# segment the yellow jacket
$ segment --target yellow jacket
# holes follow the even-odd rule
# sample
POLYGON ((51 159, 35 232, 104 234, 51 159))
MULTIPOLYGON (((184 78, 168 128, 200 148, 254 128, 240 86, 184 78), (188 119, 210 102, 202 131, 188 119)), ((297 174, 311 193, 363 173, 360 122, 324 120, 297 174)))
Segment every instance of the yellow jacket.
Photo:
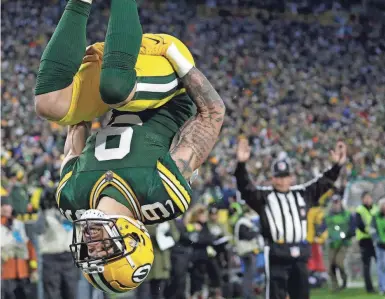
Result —
POLYGON ((308 216, 308 226, 307 241, 312 244, 313 243, 318 243, 323 244, 327 238, 328 236, 327 230, 324 230, 319 236, 318 228, 323 224, 324 214, 324 208, 319 206, 317 206, 309 209, 308 216))

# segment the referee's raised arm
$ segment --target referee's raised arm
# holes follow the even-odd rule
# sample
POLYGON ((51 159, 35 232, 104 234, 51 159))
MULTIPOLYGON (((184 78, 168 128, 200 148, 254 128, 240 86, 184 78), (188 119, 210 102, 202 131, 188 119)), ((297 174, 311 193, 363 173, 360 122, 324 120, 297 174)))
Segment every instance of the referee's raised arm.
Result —
POLYGON ((255 187, 246 168, 246 162, 249 160, 251 151, 247 138, 241 138, 239 141, 237 151, 237 159, 238 163, 234 174, 236 178, 237 182, 238 189, 240 192, 243 200, 253 209, 258 212, 263 205, 262 200, 263 200, 262 191, 255 187))
POLYGON ((345 142, 339 141, 336 145, 334 150, 331 150, 330 154, 334 165, 320 176, 319 176, 308 182, 302 185, 294 186, 293 185, 293 189, 302 189, 304 193, 305 200, 310 200, 312 204, 317 204, 322 195, 328 191, 329 189, 333 187, 335 182, 338 178, 342 167, 345 164, 347 156, 347 148, 345 142))

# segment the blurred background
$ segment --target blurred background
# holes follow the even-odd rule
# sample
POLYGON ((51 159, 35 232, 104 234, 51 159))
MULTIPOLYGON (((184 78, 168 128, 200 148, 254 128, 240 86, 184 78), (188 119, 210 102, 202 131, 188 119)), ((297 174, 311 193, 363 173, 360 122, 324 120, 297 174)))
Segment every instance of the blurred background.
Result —
MULTIPOLYGON (((256 240, 254 290, 257 299, 263 288, 263 246, 258 227, 258 217, 242 204, 232 173, 236 164, 235 155, 237 139, 244 134, 249 137, 253 150, 250 166, 257 185, 269 185, 271 161, 277 157, 289 157, 294 167, 298 184, 319 175, 331 163, 327 156, 338 139, 348 143, 349 160, 334 189, 325 194, 317 211, 327 215, 333 193, 341 195, 346 209, 353 211, 361 202, 362 193, 367 191, 376 203, 385 194, 385 2, 381 0, 206 0, 186 1, 138 0, 143 32, 168 33, 181 39, 193 53, 198 68, 207 76, 224 100, 227 108, 226 119, 218 142, 193 185, 195 206, 183 218, 154 229, 153 236, 173 236, 174 243, 167 248, 159 248, 156 258, 163 262, 137 293, 131 292, 127 298, 181 298, 185 296, 220 298, 242 298, 243 260, 237 249, 236 223, 242 217, 248 217, 255 222, 254 236, 256 240), (202 232, 209 234, 203 243, 199 242, 202 232), (156 294, 160 282, 166 293, 156 294), (180 297, 169 290, 181 291, 180 297)), ((34 112, 33 89, 41 55, 56 26, 66 3, 62 0, 2 0, 1 7, 2 102, 1 129, 2 286, 16 291, 16 298, 77 298, 86 299, 108 297, 92 290, 73 265, 68 246, 72 236, 71 226, 56 209, 55 188, 58 181, 66 129, 38 118, 34 112)), ((104 40, 109 14, 109 1, 95 0, 87 27, 89 43, 104 40)), ((360 258, 357 242, 353 240, 346 262, 351 287, 363 288, 360 258)), ((311 269, 311 285, 320 289, 311 298, 318 298, 327 285, 327 271, 321 265, 320 269, 311 269)), ((312 219, 308 223, 319 237, 328 229, 320 229, 323 219, 312 219)), ((316 242, 325 249, 323 255, 327 261, 327 236, 310 240, 309 244, 316 242)), ((96 131, 109 119, 105 117, 94 121, 93 127, 96 131)))

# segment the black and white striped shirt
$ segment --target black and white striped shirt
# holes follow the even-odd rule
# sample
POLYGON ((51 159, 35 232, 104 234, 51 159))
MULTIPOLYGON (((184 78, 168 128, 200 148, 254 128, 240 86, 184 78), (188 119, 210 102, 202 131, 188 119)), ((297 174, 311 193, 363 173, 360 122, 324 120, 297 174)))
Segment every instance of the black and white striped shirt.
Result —
POLYGON ((316 204, 321 196, 331 188, 338 177, 341 168, 339 165, 335 165, 320 176, 304 184, 291 187, 289 192, 285 193, 279 192, 272 187, 255 187, 252 182, 246 169, 245 163, 239 163, 235 172, 239 191, 246 203, 260 215, 261 220, 262 234, 267 242, 271 244, 280 244, 293 245, 305 243, 307 236, 307 213, 308 209, 316 204))

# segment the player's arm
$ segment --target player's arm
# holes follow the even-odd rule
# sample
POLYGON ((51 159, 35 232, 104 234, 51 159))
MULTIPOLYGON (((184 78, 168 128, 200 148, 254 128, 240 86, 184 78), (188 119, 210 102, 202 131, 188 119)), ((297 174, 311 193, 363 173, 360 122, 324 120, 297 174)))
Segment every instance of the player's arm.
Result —
POLYGON ((75 125, 69 126, 64 148, 64 155, 65 157, 62 163, 60 173, 62 171, 67 162, 81 155, 82 152, 86 144, 87 139, 90 134, 91 128, 91 122, 82 122, 75 125))
POLYGON ((195 170, 199 168, 202 163, 206 160, 216 142, 223 123, 225 112, 225 106, 222 99, 204 75, 196 68, 191 66, 190 70, 181 78, 187 91, 197 106, 197 114, 184 125, 181 130, 179 140, 177 144, 171 151, 171 156, 182 174, 188 180, 195 170))

